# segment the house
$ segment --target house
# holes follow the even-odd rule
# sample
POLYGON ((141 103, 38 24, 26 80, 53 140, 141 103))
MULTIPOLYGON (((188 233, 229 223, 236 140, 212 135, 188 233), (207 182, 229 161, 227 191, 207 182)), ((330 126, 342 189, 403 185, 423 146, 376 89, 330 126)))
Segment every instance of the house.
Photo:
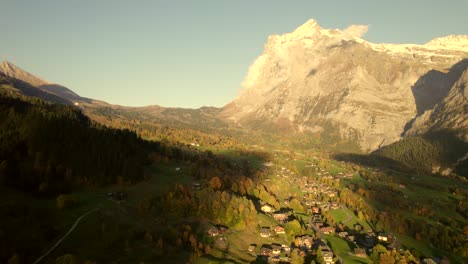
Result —
POLYGON ((330 264, 334 263, 333 259, 334 255, 332 251, 323 251, 323 259, 326 264, 330 264))
POLYGON ((256 244, 250 244, 248 248, 249 253, 250 252, 254 252, 257 246, 256 244))
POLYGON ((297 247, 301 248, 304 248, 308 250, 311 249, 314 243, 313 241, 313 237, 309 235, 304 235, 300 236, 296 236, 295 241, 294 239, 294 243, 297 247))
POLYGON ((219 235, 219 231, 218 228, 214 227, 210 227, 212 228, 208 229, 207 233, 209 234, 207 235, 214 237, 219 235))
POLYGON ((284 222, 288 219, 288 215, 284 213, 274 213, 273 216, 274 219, 279 222, 284 222))
POLYGON ((365 249, 361 248, 355 248, 354 251, 354 255, 358 257, 367 258, 367 255, 365 249))
POLYGON ((329 264, 330 264, 334 263, 333 259, 334 255, 333 251, 327 246, 320 246, 319 248, 321 249, 324 263, 329 264))
POLYGON ((320 214, 320 208, 317 206, 313 206, 312 209, 312 213, 316 214, 320 214))
POLYGON ((348 236, 348 232, 339 232, 338 235, 343 238, 347 237, 348 236))
POLYGON ((265 244, 260 248, 259 255, 264 256, 268 256, 268 257, 272 255, 272 249, 271 245, 267 245, 265 244))
POLYGON ((284 227, 277 225, 279 226, 275 226, 273 229, 276 234, 285 234, 285 230, 284 227))
POLYGON ((265 204, 261 206, 261 210, 266 213, 270 213, 274 211, 272 210, 274 210, 272 206, 268 204, 265 204))
POLYGON ((263 237, 270 237, 271 233, 270 227, 262 227, 260 231, 260 236, 263 237))
POLYGON ((390 240, 390 236, 388 234, 384 233, 379 233, 377 237, 378 240, 382 242, 389 242, 390 240))
POLYGON ((271 246, 272 250, 272 254, 276 256, 279 255, 280 255, 281 251, 282 248, 280 244, 272 244, 271 246))
POLYGON ((316 228, 320 228, 324 225, 322 221, 314 221, 313 224, 316 228))
POLYGON ((350 235, 346 237, 347 240, 351 242, 354 242, 355 240, 355 236, 350 235))
POLYGON ((333 227, 327 226, 329 227, 322 227, 321 230, 324 234, 334 234, 335 232, 335 228, 333 227))
POLYGON ((290 246, 284 244, 282 245, 282 249, 285 253, 289 253, 291 250, 290 246))
POLYGON ((354 226, 354 230, 359 232, 360 231, 364 230, 363 229, 363 226, 359 224, 355 224, 354 226))
POLYGON ((197 190, 199 190, 201 188, 201 184, 198 182, 193 182, 192 185, 193 188, 197 190))

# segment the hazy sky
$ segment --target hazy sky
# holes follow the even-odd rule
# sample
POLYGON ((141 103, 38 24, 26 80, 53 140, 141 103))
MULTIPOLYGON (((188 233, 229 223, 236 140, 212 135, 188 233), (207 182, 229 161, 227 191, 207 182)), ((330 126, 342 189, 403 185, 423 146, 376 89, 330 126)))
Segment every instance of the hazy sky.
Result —
POLYGON ((352 24, 363 24, 371 26, 364 38, 371 42, 416 43, 422 44, 434 38, 451 34, 468 34, 468 1, 456 0, 435 1, 429 0, 388 0, 384 1, 366 0, 281 1, 207 0, 166 1, 68 0, 0 0, 0 60, 7 60, 49 81, 65 85, 80 95, 118 104, 136 106, 155 104, 165 106, 192 107, 208 106, 223 106, 236 97, 249 66, 262 51, 268 35, 290 32, 311 18, 315 18, 322 27, 343 29, 352 24))

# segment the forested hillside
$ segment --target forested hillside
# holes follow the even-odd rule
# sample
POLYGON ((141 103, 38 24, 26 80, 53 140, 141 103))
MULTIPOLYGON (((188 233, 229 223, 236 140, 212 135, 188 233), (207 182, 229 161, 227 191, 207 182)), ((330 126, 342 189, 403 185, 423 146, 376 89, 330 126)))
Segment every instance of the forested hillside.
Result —
POLYGON ((47 103, 41 100, 23 97, 14 94, 11 86, 3 85, 0 96, 0 177, 3 184, 34 192, 55 194, 66 191, 71 183, 99 185, 120 182, 135 182, 143 178, 143 167, 148 160, 147 155, 150 148, 154 151, 159 149, 159 145, 146 142, 137 137, 135 133, 125 130, 110 129, 104 126, 92 122, 78 110, 70 106, 47 103))
POLYGON ((443 172, 446 168, 451 168, 460 175, 467 177, 468 173, 467 169, 468 165, 467 160, 461 160, 468 152, 468 143, 462 141, 447 131, 439 131, 437 132, 432 132, 423 136, 417 137, 407 137, 398 142, 382 148, 374 152, 373 154, 391 159, 400 162, 409 167, 422 172, 443 172))

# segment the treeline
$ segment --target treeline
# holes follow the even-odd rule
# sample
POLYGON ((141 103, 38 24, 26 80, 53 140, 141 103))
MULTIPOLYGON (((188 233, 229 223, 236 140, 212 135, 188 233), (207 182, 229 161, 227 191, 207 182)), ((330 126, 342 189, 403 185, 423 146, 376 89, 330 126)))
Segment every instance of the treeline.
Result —
MULTIPOLYGON (((221 149, 229 149, 234 148, 239 149, 243 144, 229 135, 228 137, 224 131, 210 132, 206 131, 207 127, 201 127, 193 129, 188 127, 182 123, 172 122, 158 118, 146 113, 138 113, 123 109, 116 109, 109 107, 98 107, 88 112, 89 116, 97 121, 110 127, 121 129, 129 129, 136 132, 141 137, 149 140, 168 141, 182 145, 191 145, 221 149)), ((191 120, 193 127, 201 126, 197 120, 191 120)))
POLYGON ((373 154, 391 159, 402 163, 414 169, 426 172, 431 172, 433 167, 441 166, 442 167, 455 167, 456 172, 463 176, 468 177, 467 170, 468 165, 467 161, 455 165, 458 159, 464 156, 468 151, 468 143, 461 141, 449 131, 439 131, 437 132, 432 132, 421 137, 408 137, 388 146, 382 148, 374 152, 373 154))
POLYGON ((122 182, 132 183, 144 178, 144 166, 149 160, 147 154, 151 151, 159 152, 162 148, 160 144, 146 142, 139 138, 135 133, 128 130, 111 129, 93 122, 78 110, 71 106, 47 103, 42 100, 8 94, 7 90, 2 87, 0 95, 0 183, 27 191, 51 194, 66 192, 70 185, 74 183, 90 185, 99 185, 122 182))

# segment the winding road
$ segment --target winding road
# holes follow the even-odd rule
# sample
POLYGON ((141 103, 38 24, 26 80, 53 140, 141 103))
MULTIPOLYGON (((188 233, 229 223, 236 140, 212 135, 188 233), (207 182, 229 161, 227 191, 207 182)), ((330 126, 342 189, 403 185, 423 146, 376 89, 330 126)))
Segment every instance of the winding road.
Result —
POLYGON ((36 260, 33 264, 37 264, 39 263, 66 239, 70 234, 78 225, 83 218, 92 213, 100 209, 100 207, 98 207, 96 208, 91 210, 78 217, 74 224, 63 237, 58 240, 50 249, 36 260))

